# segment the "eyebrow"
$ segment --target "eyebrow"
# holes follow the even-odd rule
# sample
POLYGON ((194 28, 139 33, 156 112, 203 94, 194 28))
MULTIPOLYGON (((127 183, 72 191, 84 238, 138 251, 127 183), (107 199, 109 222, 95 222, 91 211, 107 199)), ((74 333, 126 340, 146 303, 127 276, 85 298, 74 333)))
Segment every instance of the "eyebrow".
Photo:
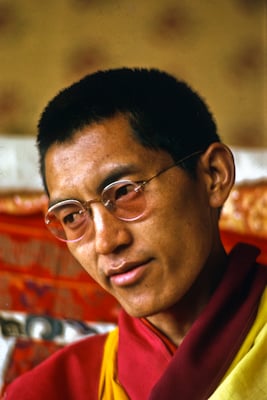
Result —
POLYGON ((99 193, 99 194, 103 191, 106 186, 116 181, 121 180, 124 176, 129 175, 136 173, 140 173, 140 167, 134 164, 126 164, 124 165, 119 165, 112 169, 112 170, 98 186, 97 189, 97 193, 99 193))
MULTIPOLYGON (((119 165, 113 168, 104 179, 97 187, 96 191, 97 195, 100 195, 106 186, 118 180, 120 180, 126 175, 130 175, 136 173, 140 173, 140 167, 134 164, 126 164, 124 165, 119 165)), ((56 204, 66 200, 77 200, 81 202, 82 204, 83 200, 72 197, 73 198, 58 198, 48 202, 48 208, 49 208, 56 204)))

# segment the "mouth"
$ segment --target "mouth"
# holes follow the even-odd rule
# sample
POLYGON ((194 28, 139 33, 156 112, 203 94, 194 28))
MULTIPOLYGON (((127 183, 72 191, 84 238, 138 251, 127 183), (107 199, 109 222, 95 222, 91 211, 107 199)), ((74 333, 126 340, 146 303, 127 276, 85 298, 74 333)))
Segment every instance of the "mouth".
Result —
POLYGON ((113 286, 124 287, 134 285, 138 283, 144 276, 151 260, 148 260, 136 263, 124 263, 115 268, 111 269, 108 273, 108 276, 113 286))

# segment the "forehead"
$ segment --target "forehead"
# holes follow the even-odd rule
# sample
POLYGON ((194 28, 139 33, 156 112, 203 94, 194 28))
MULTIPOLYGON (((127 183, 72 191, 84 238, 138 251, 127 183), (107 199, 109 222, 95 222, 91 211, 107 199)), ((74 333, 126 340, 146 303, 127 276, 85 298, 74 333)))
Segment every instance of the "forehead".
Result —
POLYGON ((80 183, 86 179, 93 186, 97 184, 114 170, 119 170, 122 165, 125 170, 129 169, 129 173, 138 173, 142 171, 145 175, 152 171, 157 171, 159 167, 168 165, 172 160, 171 156, 164 151, 158 151, 145 147, 134 137, 129 123, 125 116, 117 116, 116 117, 93 124, 75 133, 70 141, 59 144, 54 144, 48 151, 45 160, 45 167, 46 179, 49 192, 57 187, 61 188, 65 186, 82 184, 80 183))

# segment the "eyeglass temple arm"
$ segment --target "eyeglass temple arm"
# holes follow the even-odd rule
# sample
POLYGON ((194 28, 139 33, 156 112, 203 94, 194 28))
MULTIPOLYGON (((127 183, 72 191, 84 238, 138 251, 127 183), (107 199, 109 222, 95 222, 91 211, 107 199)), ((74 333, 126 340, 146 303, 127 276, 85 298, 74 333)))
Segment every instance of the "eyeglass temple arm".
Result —
POLYGON ((163 173, 171 168, 172 168, 179 165, 188 159, 189 159, 194 156, 199 154, 203 153, 203 150, 199 150, 186 156, 181 159, 170 166, 165 168, 150 178, 146 180, 145 180, 141 183, 140 184, 139 188, 143 187, 153 179, 157 177, 163 173))

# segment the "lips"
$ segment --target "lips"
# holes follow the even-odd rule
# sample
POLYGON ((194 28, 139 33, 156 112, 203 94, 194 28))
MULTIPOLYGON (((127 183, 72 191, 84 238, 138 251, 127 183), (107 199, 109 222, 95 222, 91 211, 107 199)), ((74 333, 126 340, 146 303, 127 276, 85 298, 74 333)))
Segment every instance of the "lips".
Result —
POLYGON ((132 285, 137 283, 141 280, 145 273, 149 263, 152 260, 146 260, 142 261, 129 263, 123 263, 108 269, 107 274, 113 286, 120 286, 120 287, 132 285))

